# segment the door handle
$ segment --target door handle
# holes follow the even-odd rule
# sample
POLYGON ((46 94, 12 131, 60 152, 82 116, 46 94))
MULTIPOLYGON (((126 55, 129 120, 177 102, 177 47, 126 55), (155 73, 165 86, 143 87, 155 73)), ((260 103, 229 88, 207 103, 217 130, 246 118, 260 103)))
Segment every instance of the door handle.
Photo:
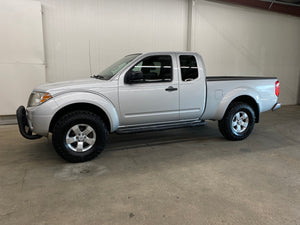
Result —
POLYGON ((173 91, 177 91, 178 89, 171 86, 169 86, 169 87, 165 89, 165 90, 169 92, 173 91))

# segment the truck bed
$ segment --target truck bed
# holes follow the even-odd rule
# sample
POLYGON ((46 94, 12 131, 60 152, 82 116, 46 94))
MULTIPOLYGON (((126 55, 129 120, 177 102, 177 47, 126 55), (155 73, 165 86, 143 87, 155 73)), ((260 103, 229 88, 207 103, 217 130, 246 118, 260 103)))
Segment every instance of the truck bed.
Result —
POLYGON ((206 108, 204 113, 202 117, 203 120, 209 119, 218 120, 222 119, 225 110, 228 106, 228 102, 230 103, 235 97, 237 92, 239 96, 250 96, 258 103, 259 107, 259 112, 263 112, 269 110, 273 107, 277 100, 274 90, 275 90, 275 83, 278 79, 275 77, 270 77, 248 76, 206 76, 207 86, 207 91, 206 108))

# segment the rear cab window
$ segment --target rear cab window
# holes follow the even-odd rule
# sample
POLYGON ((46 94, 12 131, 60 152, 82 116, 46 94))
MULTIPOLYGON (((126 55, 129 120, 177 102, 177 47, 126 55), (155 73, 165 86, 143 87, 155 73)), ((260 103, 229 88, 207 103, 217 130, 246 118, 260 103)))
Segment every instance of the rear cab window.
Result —
POLYGON ((181 77, 182 81, 186 82, 196 80, 199 76, 197 62, 195 56, 191 55, 180 55, 179 57, 180 65, 181 77))

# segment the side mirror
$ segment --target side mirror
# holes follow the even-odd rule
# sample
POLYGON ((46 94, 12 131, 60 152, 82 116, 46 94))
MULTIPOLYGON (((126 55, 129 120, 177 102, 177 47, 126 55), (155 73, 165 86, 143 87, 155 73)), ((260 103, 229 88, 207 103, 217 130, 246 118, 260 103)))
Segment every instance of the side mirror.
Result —
POLYGON ((132 71, 128 71, 125 76, 125 83, 129 84, 136 83, 140 82, 143 78, 143 73, 140 71, 134 71, 130 70, 132 71))

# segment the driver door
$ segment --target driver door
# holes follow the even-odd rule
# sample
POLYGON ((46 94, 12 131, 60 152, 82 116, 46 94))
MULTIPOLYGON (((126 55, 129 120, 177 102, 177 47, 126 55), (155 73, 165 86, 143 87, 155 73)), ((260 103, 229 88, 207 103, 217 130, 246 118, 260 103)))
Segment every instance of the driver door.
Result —
POLYGON ((120 125, 123 126, 162 123, 163 122, 168 122, 179 121, 179 97, 178 76, 177 71, 174 69, 175 55, 151 55, 144 58, 132 67, 119 78, 119 94, 120 118, 120 125), (126 76, 129 74, 139 74, 132 82, 128 83, 126 76))

